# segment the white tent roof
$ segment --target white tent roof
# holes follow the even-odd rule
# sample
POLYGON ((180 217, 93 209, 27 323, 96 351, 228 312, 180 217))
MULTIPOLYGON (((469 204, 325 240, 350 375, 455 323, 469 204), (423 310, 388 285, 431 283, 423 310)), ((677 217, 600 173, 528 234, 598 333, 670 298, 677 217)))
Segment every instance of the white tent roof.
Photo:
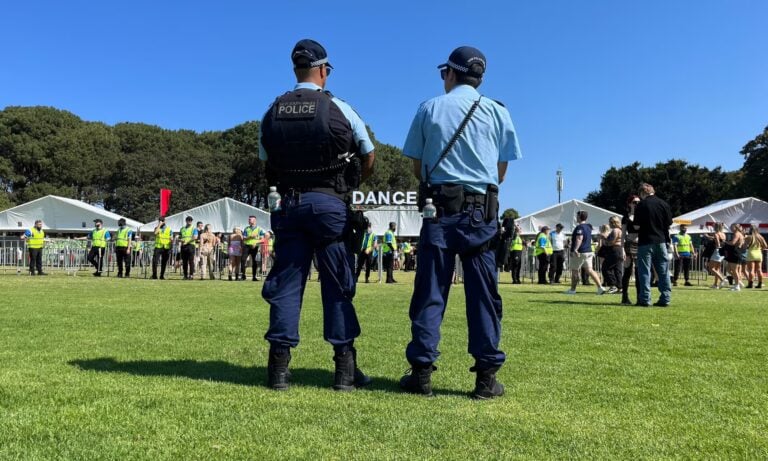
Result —
POLYGON ((419 237, 422 221, 421 214, 416 206, 383 206, 378 208, 364 212, 365 215, 371 223, 373 232, 378 235, 383 235, 388 229, 390 222, 395 222, 397 226, 396 235, 400 237, 419 237))
MULTIPOLYGON (((762 224, 764 228, 768 221, 768 202, 751 197, 719 201, 707 206, 679 216, 673 219, 677 222, 690 222, 688 232, 692 234, 711 232, 710 226, 717 222, 723 222, 728 226, 734 223, 745 224, 762 224)), ((676 233, 680 224, 673 224, 672 229, 676 233)))
MULTIPOLYGON (((257 208, 230 198, 224 198, 166 217, 166 223, 175 233, 185 225, 185 217, 191 216, 195 223, 200 220, 205 224, 211 224, 213 232, 231 232, 236 227, 245 228, 248 224, 248 218, 252 215, 256 217, 257 225, 264 229, 271 229, 269 213, 257 208)), ((142 226, 141 232, 151 232, 157 226, 157 221, 153 221, 142 226)))
MULTIPOLYGON (((106 229, 113 229, 118 227, 117 222, 122 216, 80 201, 52 195, 46 196, 0 212, 0 231, 21 231, 31 228, 36 220, 40 218, 43 222, 43 229, 47 231, 60 232, 87 232, 94 228, 93 219, 101 218, 106 229)), ((140 222, 126 218, 127 227, 136 228, 143 226, 140 222)))
POLYGON ((534 235, 538 233, 542 225, 548 225, 552 231, 557 223, 562 223, 565 234, 571 234, 578 223, 576 221, 576 212, 581 210, 588 211, 588 217, 587 222, 591 224, 597 230, 601 224, 607 224, 610 217, 618 214, 576 199, 572 200, 560 203, 525 216, 516 219, 516 223, 520 226, 524 235, 534 235))

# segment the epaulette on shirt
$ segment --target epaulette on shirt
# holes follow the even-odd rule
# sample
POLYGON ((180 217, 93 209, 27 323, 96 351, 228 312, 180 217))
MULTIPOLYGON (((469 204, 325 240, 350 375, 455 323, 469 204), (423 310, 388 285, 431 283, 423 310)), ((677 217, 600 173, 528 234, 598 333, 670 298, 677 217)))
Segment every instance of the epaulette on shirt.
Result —
POLYGON ((505 104, 498 100, 492 99, 492 100, 498 104, 503 107, 505 107, 505 104))

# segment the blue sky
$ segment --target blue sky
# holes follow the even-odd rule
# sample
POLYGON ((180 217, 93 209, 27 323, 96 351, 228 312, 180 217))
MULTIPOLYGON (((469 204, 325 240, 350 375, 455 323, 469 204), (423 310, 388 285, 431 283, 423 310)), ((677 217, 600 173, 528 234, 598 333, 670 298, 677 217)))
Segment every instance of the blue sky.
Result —
POLYGON ((418 103, 443 91, 436 67, 458 45, 472 45, 484 51, 489 67, 480 92, 507 104, 518 131, 524 159, 511 164, 508 179, 502 187, 502 206, 528 213, 556 203, 555 171, 562 166, 565 176, 564 199, 581 198, 599 186, 600 176, 607 168, 637 161, 647 165, 677 157, 712 168, 738 169, 743 162, 738 150, 768 124, 768 41, 765 31, 768 3, 762 0, 621 2, 617 1, 396 1, 380 2, 258 2, 134 1, 130 2, 42 1, 6 2, 0 13, 0 38, 4 45, 0 65, 0 108, 10 105, 47 105, 71 111, 87 120, 144 122, 172 129, 221 130, 260 117, 273 98, 293 85, 289 53, 296 40, 310 36, 324 44, 335 67, 327 88, 355 107, 380 141, 401 146, 418 103))

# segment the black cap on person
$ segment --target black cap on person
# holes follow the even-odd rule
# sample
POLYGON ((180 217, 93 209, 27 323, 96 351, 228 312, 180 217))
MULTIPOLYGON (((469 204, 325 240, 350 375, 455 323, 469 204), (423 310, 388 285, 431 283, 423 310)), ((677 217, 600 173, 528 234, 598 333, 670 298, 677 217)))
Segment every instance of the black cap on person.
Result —
POLYGON ((328 67, 333 68, 333 67, 328 61, 327 53, 324 47, 316 41, 311 39, 303 39, 297 42, 292 51, 291 58, 295 68, 310 68, 320 66, 324 64, 328 67))
POLYGON ((486 59, 483 53, 479 50, 473 47, 467 46, 462 46, 455 49, 449 56, 448 61, 438 66, 439 69, 443 69, 449 67, 459 72, 475 77, 482 77, 486 69, 486 59), (481 66, 482 70, 478 72, 473 72, 472 69, 473 64, 478 64, 481 66))

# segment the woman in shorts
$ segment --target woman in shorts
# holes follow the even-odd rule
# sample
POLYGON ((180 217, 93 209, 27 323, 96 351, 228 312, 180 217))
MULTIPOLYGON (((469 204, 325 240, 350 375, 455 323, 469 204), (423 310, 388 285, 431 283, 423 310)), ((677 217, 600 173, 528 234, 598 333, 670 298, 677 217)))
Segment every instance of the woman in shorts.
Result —
POLYGON ((707 260, 706 268, 710 274, 714 275, 715 279, 713 285, 709 288, 716 289, 721 288, 725 282, 725 278, 721 271, 724 251, 723 244, 726 239, 724 231, 725 227, 723 223, 716 223, 714 234, 704 236, 707 241, 702 257, 707 260))
POLYGON ((748 280, 747 288, 762 288, 762 272, 763 250, 768 248, 766 241, 760 233, 757 225, 751 224, 750 234, 746 239, 747 254, 746 255, 746 268, 748 280), (757 283, 754 286, 755 278, 757 283))
POLYGON ((233 273, 235 277, 235 280, 239 280, 239 273, 243 248, 243 235, 240 227, 235 227, 229 239, 228 249, 229 263, 228 281, 233 281, 233 273))

